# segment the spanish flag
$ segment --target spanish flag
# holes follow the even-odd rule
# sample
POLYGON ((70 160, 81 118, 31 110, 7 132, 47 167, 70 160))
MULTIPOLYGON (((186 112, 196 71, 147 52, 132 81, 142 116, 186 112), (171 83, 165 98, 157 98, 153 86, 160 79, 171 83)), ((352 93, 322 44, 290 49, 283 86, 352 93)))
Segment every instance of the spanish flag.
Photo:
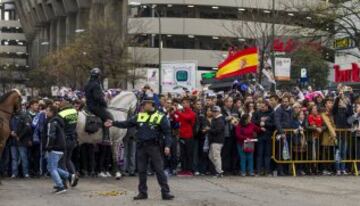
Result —
POLYGON ((218 66, 218 70, 216 74, 216 79, 220 79, 237 76, 242 75, 248 73, 255 73, 257 70, 258 64, 259 62, 258 57, 257 48, 250 48, 243 50, 239 51, 232 55, 231 55, 220 64, 218 66))

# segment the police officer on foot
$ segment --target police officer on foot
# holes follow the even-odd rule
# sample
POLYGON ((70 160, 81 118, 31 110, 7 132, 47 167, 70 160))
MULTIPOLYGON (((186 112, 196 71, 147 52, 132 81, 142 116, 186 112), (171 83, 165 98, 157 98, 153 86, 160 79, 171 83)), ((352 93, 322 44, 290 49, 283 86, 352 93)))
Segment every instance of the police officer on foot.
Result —
POLYGON ((139 183, 138 187, 139 193, 133 200, 143 200, 148 198, 147 189, 147 166, 148 168, 149 158, 153 164, 156 174, 158 182, 161 188, 162 198, 164 200, 171 200, 175 197, 170 194, 170 190, 164 170, 163 161, 161 150, 160 139, 165 136, 165 147, 164 151, 165 155, 170 155, 171 137, 171 131, 169 121, 165 115, 156 110, 153 99, 150 95, 144 98, 142 102, 143 111, 132 117, 126 121, 122 121, 106 122, 104 126, 109 127, 113 126, 121 128, 137 127, 137 166, 139 174, 139 183))

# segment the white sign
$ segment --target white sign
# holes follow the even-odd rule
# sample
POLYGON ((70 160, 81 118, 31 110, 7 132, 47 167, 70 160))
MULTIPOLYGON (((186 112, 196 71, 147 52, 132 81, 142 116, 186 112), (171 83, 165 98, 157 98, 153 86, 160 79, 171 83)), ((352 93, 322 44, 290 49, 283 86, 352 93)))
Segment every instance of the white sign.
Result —
POLYGON ((190 91, 196 88, 196 77, 197 63, 193 61, 186 61, 182 62, 176 61, 174 62, 167 62, 162 64, 162 92, 182 92, 184 88, 190 91))
POLYGON ((307 69, 306 68, 302 68, 301 71, 301 78, 307 78, 307 69))
MULTIPOLYGON (((134 81, 136 82, 133 82, 130 80, 128 82, 128 88, 136 89, 140 90, 139 89, 143 88, 146 84, 150 86, 154 91, 156 93, 158 93, 159 89, 159 72, 158 68, 137 68, 136 67, 134 75, 138 78, 134 81)), ((130 78, 131 80, 131 76, 130 74, 130 78)))
POLYGON ((289 81, 290 79, 291 63, 291 59, 289 58, 275 58, 275 76, 276 80, 285 81, 289 81))

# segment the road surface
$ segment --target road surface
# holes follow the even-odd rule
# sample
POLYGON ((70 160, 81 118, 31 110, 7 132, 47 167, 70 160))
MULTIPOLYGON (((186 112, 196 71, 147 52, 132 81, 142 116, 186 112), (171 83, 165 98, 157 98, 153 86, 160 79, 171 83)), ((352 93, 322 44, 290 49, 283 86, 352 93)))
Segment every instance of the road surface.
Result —
POLYGON ((145 201, 133 201, 132 198, 136 194, 137 178, 133 177, 126 177, 119 181, 112 179, 103 179, 97 178, 81 179, 77 188, 68 190, 66 194, 56 195, 51 193, 52 188, 52 184, 51 180, 47 178, 26 180, 22 179, 15 180, 5 179, 0 187, 0 206, 123 206, 127 205, 146 206, 152 205, 161 206, 165 205, 184 206, 230 206, 234 205, 239 206, 255 206, 260 205, 293 206, 302 205, 311 206, 315 205, 338 206, 360 206, 360 177, 352 177, 259 177, 253 178, 249 177, 245 178, 241 177, 227 177, 220 179, 209 177, 195 177, 191 178, 187 177, 174 177, 170 178, 170 185, 173 193, 177 198, 173 201, 162 201, 157 183, 153 176, 149 178, 149 200, 145 201))

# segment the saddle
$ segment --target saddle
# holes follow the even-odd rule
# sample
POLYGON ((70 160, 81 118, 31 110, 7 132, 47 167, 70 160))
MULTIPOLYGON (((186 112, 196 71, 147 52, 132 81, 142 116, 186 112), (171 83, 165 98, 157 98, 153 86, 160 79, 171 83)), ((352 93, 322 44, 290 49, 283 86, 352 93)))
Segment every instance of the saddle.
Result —
POLYGON ((97 132, 102 128, 102 124, 103 124, 101 119, 97 116, 90 112, 90 111, 86 109, 85 108, 84 113, 86 117, 85 126, 85 132, 90 133, 88 134, 93 134, 97 132))

